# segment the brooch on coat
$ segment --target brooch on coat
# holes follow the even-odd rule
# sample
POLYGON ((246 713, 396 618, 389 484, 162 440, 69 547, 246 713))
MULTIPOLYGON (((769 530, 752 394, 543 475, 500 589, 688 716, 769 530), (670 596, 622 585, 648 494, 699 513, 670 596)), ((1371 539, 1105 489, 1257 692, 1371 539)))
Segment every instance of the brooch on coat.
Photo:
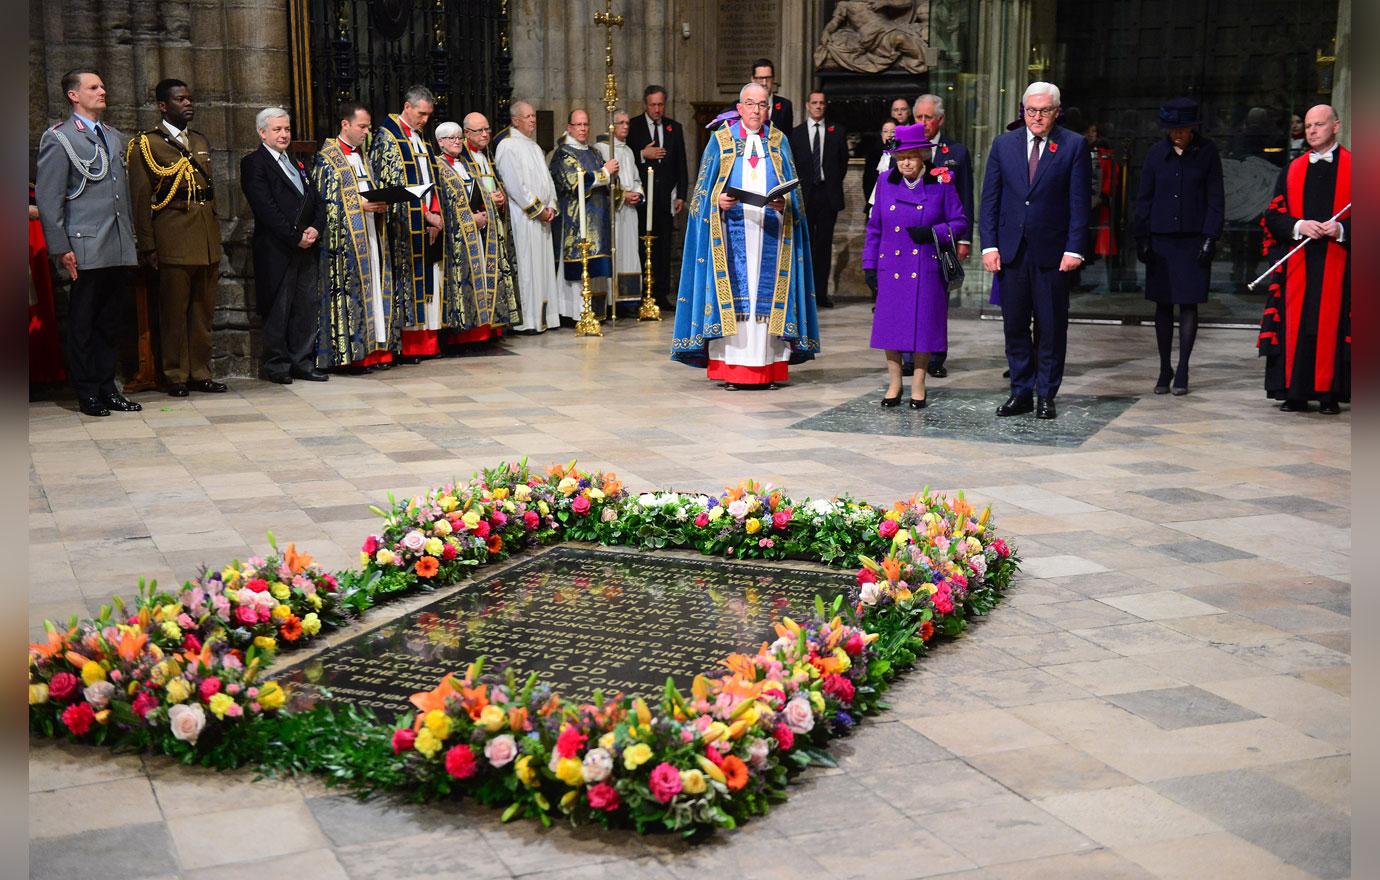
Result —
POLYGON ((938 182, 944 184, 948 184, 952 182, 952 175, 948 167, 940 166, 931 169, 930 173, 937 178, 938 182))

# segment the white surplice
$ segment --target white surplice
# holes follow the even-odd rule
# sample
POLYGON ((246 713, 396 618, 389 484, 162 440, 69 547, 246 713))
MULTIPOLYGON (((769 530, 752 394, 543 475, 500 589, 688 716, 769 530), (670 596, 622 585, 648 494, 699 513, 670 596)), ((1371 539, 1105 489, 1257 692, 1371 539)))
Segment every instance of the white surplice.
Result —
POLYGON ((523 321, 515 330, 545 330, 549 324, 543 310, 550 304, 554 308, 557 301, 558 273, 554 257, 551 228, 549 224, 528 216, 529 209, 534 215, 538 208, 550 207, 559 210, 555 188, 543 152, 537 143, 514 128, 497 146, 495 164, 507 193, 509 214, 517 262, 518 289, 523 321))

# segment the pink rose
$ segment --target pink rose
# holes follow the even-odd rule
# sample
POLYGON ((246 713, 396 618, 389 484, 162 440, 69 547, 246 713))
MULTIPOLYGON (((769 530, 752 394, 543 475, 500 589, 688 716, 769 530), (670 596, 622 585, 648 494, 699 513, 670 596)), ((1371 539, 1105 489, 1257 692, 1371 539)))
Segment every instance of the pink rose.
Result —
POLYGON ((364 542, 361 548, 362 552, 367 554, 373 556, 381 546, 379 538, 371 534, 364 542))
POLYGON ((1004 539, 998 538, 992 542, 992 549, 997 553, 999 557, 1005 558, 1010 555, 1010 550, 1004 539))
POLYGON ((899 528, 897 521, 886 519, 879 524, 878 530, 880 537, 890 539, 895 535, 899 528))
POLYGON ((490 524, 488 520, 480 520, 472 531, 478 537, 482 539, 489 536, 491 529, 490 524))
POLYGON ((589 512, 590 504, 588 497, 582 495, 575 498, 572 503, 572 511, 578 515, 583 516, 589 512))
POLYGON ((206 723, 206 715, 201 705, 184 703, 172 706, 169 711, 169 721, 171 730, 175 738, 192 744, 196 742, 206 723))
POLYGON ((954 604, 951 593, 946 584, 941 584, 939 590, 933 595, 931 600, 935 609, 941 613, 946 614, 951 613, 954 609, 954 604))
POLYGON ((259 578, 250 579, 246 584, 246 589, 255 593, 262 593, 268 591, 268 585, 265 579, 259 578))
POLYGON ((871 569, 864 567, 857 572, 856 577, 856 581, 859 586, 868 583, 875 583, 877 580, 877 576, 871 569))
POLYGON ((500 527, 500 528, 507 524, 508 519, 505 513, 499 510, 494 510, 491 515, 491 519, 495 527, 500 527))
POLYGON ((815 722, 813 711, 807 698, 803 695, 798 695, 788 701, 781 713, 787 727, 795 734, 805 734, 812 730, 815 722))
POLYGON ((825 693, 833 697, 846 706, 851 705, 855 695, 855 688, 852 682, 842 675, 834 674, 826 677, 823 682, 823 689, 825 693))
POLYGON ((446 543, 443 547, 441 557, 443 561, 450 561, 454 559, 458 556, 458 549, 454 544, 446 543))
POLYGON ((770 745, 768 741, 764 739, 752 739, 748 746, 748 763, 753 767, 759 769, 765 766, 770 749, 770 745))
POLYGON ((421 551, 425 544, 426 538, 422 532, 414 529, 406 534, 402 540, 403 546, 414 552, 421 551))
POLYGON ((202 648, 202 644, 195 634, 191 633, 187 633, 184 637, 183 644, 183 649, 188 652, 199 653, 202 648))
POLYGON ((707 512, 699 512, 694 519, 694 525, 699 528, 707 526, 709 519, 707 512))
POLYGON ((529 510, 523 514, 523 518, 525 526, 528 530, 536 530, 540 522, 540 517, 535 511, 529 510))
POLYGON ((209 701, 211 697, 220 691, 222 683, 218 677, 210 676, 201 681, 198 689, 202 699, 209 701))
POLYGON ((854 631, 844 644, 845 652, 851 656, 855 656, 861 652, 864 646, 863 636, 860 632, 854 631))
POLYGON ((614 787, 603 781, 590 787, 587 792, 588 802, 592 808, 609 812, 616 811, 620 806, 618 793, 614 787))
POLYGON ((109 681, 98 681, 84 689, 83 695, 86 701, 96 710, 101 710, 107 708, 116 691, 116 685, 109 681))
POLYGON ((249 626, 255 625, 258 621, 259 616, 257 611, 254 607, 247 605, 241 605, 236 610, 236 618, 242 624, 249 626))
POLYGON ((661 803, 667 803, 677 795, 682 789, 682 783, 680 773, 676 768, 668 763, 662 762, 650 772, 649 786, 654 797, 661 803))
POLYGON ((131 709, 141 720, 145 718, 149 712, 159 704, 157 698, 147 691, 141 691, 134 699, 131 705, 131 709))
POLYGON ((78 680, 72 673, 60 672, 53 676, 49 682, 49 698, 60 701, 67 699, 77 690, 78 680))
POLYGON ((773 514, 772 521, 773 527, 779 530, 785 529, 789 524, 791 520, 791 512, 787 509, 777 511, 773 514))
POLYGON ((417 736, 415 730, 403 728, 395 730, 392 739, 392 748, 395 755, 401 754, 402 752, 410 750, 414 747, 417 736))
POLYGON ((518 749, 514 737, 509 734, 503 734, 488 741, 484 748, 484 754, 489 763, 496 768, 502 767, 512 762, 517 755, 518 749))
POLYGON ((473 775, 476 771, 476 762, 473 752, 467 744, 458 744, 447 751, 444 760, 445 769, 450 776, 457 779, 464 779, 473 775))
POLYGON ((794 734, 785 724, 778 724, 773 731, 773 735, 777 742, 779 749, 786 751, 790 750, 794 744, 794 734))

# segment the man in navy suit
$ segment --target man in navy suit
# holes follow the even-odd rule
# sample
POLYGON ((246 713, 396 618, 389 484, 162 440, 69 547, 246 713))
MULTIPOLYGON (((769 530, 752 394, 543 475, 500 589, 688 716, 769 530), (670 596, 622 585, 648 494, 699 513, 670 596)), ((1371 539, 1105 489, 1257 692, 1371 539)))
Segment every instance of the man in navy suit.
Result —
POLYGON ((240 183, 255 220, 252 250, 254 266, 257 308, 263 319, 263 369, 268 380, 281 384, 291 384, 294 378, 310 381, 327 381, 328 375, 316 369, 314 362, 321 309, 318 273, 321 237, 326 229, 326 207, 303 167, 285 153, 291 141, 290 117, 284 109, 270 106, 259 113, 255 122, 263 146, 242 158, 240 183))
POLYGON ((1055 125, 1061 100, 1058 86, 1040 81, 1027 86, 1022 103, 1024 127, 999 135, 992 144, 983 188, 980 225, 984 269, 997 274, 1001 292, 1006 353, 1011 375, 1011 396, 997 409, 997 416, 1011 416, 1035 411, 1037 419, 1056 418, 1055 399, 1062 379, 1066 348, 1070 273, 1083 265, 1088 222, 1091 164, 1085 138, 1055 125), (1038 330, 1038 352, 1030 337, 1032 316, 1038 330))

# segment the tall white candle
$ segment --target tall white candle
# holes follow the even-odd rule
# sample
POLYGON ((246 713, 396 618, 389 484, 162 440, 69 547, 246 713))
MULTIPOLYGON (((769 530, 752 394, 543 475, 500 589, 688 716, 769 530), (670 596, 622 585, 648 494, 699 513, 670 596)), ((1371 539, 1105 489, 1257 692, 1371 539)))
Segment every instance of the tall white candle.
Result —
POLYGON ((578 199, 578 205, 580 225, 580 234, 582 239, 588 239, 587 226, 584 174, 582 169, 579 176, 578 199))
POLYGON ((651 234, 652 228, 652 213, 654 182, 654 167, 649 166, 648 171, 647 180, 646 205, 644 213, 645 223, 645 234, 651 234))

